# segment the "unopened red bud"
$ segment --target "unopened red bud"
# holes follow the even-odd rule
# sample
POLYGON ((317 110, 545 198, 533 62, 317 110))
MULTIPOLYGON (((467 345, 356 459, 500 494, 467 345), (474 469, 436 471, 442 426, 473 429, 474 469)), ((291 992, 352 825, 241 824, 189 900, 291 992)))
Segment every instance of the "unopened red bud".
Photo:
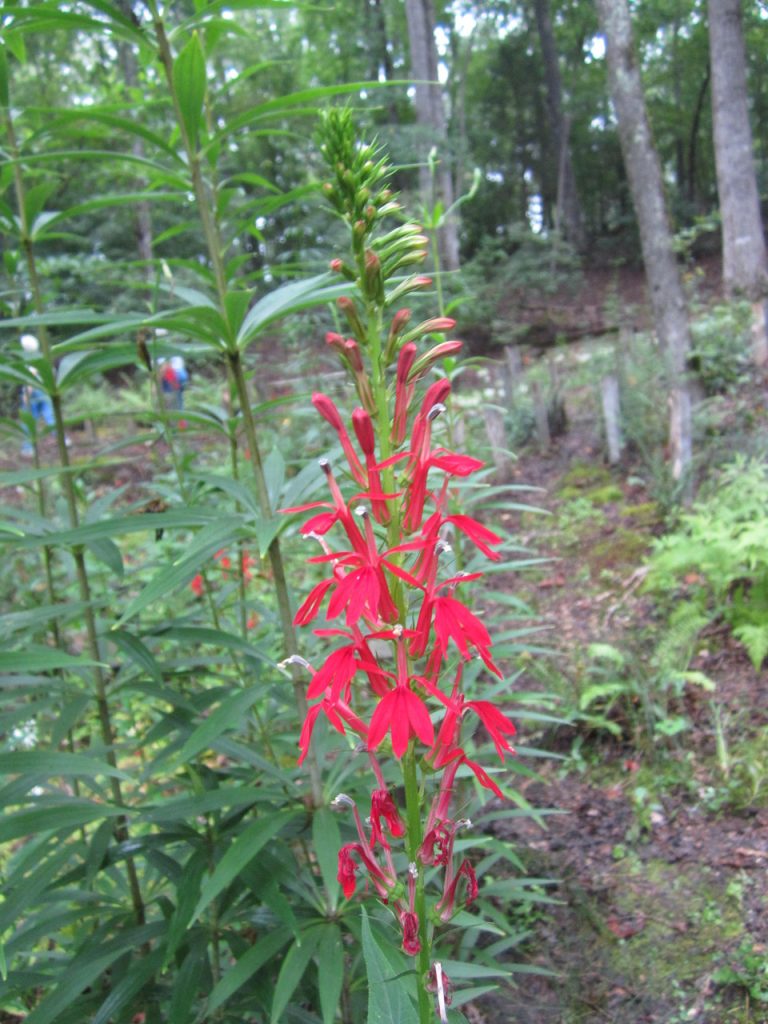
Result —
POLYGON ((397 379, 398 383, 406 383, 415 359, 417 350, 415 343, 409 341, 400 351, 398 359, 397 372, 397 379))
POLYGON ((354 281, 356 277, 355 272, 342 260, 338 258, 334 258, 329 264, 331 271, 340 274, 350 281, 354 281))
POLYGON ((312 403, 323 418, 338 432, 343 430, 343 422, 337 408, 331 399, 326 395, 316 391, 312 396, 312 403))
POLYGON ((396 313, 392 320, 391 333, 398 334, 409 321, 412 314, 411 310, 407 308, 403 308, 396 313))
POLYGON ((375 435, 371 418, 368 412, 362 408, 356 408, 352 414, 352 422, 356 437, 365 456, 372 456, 375 451, 375 435))
POLYGON ((322 190, 326 196, 332 195, 334 191, 334 187, 331 183, 327 182, 322 184, 322 190))
POLYGON ((379 301, 383 302, 384 298, 382 270, 381 263, 378 257, 372 250, 368 249, 365 253, 365 273, 367 286, 369 295, 379 301))
POLYGON ((416 329, 422 334, 436 332, 444 332, 453 329, 456 325, 456 321, 448 317, 436 317, 422 322, 416 329))
POLYGON ((347 339, 344 343, 344 351, 348 359, 353 372, 356 374, 364 373, 364 368, 360 352, 359 346, 354 339, 347 339))
POLYGON ((334 332, 327 332, 325 340, 326 340, 326 344, 335 349, 342 355, 346 355, 344 345, 345 347, 345 340, 341 335, 334 332))
POLYGON ((450 356, 457 354, 464 345, 460 340, 452 340, 440 343, 429 350, 416 360, 413 365, 408 377, 408 382, 411 383, 418 379, 432 366, 441 359, 450 356))
POLYGON ((353 300, 346 296, 342 296, 337 301, 337 307, 344 315, 350 327, 352 332, 359 341, 363 341, 366 337, 366 333, 359 315, 356 305, 353 300))

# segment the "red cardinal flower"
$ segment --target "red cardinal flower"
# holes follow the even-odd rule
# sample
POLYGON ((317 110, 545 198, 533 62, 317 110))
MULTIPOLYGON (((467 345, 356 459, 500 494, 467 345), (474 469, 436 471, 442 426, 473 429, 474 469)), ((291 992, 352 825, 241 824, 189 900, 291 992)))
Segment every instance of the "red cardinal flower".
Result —
POLYGON ((372 792, 371 809, 371 846, 375 848, 377 843, 385 847, 389 845, 383 833, 380 822, 383 818, 392 837, 396 838, 404 835, 405 827, 390 793, 386 790, 379 789, 372 792))
POLYGON ((380 700, 371 720, 369 728, 368 741, 372 749, 376 749, 384 739, 387 733, 391 731, 392 749, 398 760, 404 754, 412 736, 418 738, 430 748, 434 741, 434 731, 426 705, 406 683, 399 684, 380 700))

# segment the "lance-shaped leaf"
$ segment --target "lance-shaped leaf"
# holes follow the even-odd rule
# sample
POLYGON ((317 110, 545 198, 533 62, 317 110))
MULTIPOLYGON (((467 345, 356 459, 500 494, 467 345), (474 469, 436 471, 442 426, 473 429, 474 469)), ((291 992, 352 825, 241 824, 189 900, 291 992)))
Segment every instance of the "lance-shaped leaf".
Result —
POLYGON ((278 319, 316 305, 330 302, 350 292, 350 283, 333 283, 334 277, 329 274, 321 274, 313 277, 283 285, 262 298, 252 307, 243 322, 236 340, 238 348, 243 349, 263 331, 267 325, 278 319))
POLYGON ((244 829, 229 847, 212 874, 203 885, 197 905, 192 916, 192 921, 197 920, 202 913, 226 886, 230 884, 258 853, 280 830, 289 821, 294 817, 295 812, 289 811, 259 817, 244 829))
POLYGON ((172 81, 184 127, 191 146, 196 148, 199 136, 206 86, 206 68, 204 55, 198 34, 195 32, 178 55, 173 66, 172 81))

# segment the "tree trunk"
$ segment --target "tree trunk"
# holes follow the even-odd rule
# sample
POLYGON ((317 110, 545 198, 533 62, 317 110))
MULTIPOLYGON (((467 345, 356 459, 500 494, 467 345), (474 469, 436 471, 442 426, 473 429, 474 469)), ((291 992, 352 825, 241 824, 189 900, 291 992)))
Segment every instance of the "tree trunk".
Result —
MULTIPOLYGON (((150 203, 143 199, 136 204, 134 215, 134 223, 138 255, 144 264, 143 275, 149 286, 153 278, 152 264, 153 252, 152 244, 153 236, 150 203)), ((118 59, 128 94, 138 87, 138 63, 133 44, 125 41, 117 41, 118 59)), ((145 155, 143 141, 138 135, 134 135, 131 142, 132 154, 142 160, 145 155)), ((117 7, 128 17, 135 21, 135 16, 131 0, 117 0, 117 7)), ((138 187, 144 187, 147 183, 141 179, 138 187)), ((144 298, 149 298, 147 292, 144 298)))
POLYGON ((670 413, 669 444, 673 478, 680 479, 689 468, 691 460, 691 404, 686 373, 690 336, 685 297, 673 249, 671 232, 665 202, 660 162, 653 141, 647 114, 639 67, 635 55, 628 0, 595 0, 601 27, 606 40, 609 86, 616 114, 621 147, 639 227, 642 253, 656 332, 666 357, 670 387, 670 413))
MULTIPOLYGON (((432 0, 406 0, 406 9, 412 73, 415 84, 415 105, 417 122, 424 145, 419 157, 424 164, 420 173, 420 184, 424 203, 431 208, 437 199, 442 203, 444 210, 448 210, 454 201, 450 162, 448 158, 446 120, 442 90, 438 80, 437 54, 434 36, 435 22, 432 0), (429 153, 434 146, 437 150, 439 162, 433 179, 426 161, 429 153)), ((451 215, 438 232, 438 250, 442 270, 456 270, 459 266, 458 230, 455 218, 451 215)))
POLYGON ((755 171, 747 98, 746 63, 740 0, 709 0, 710 63, 712 72, 712 98, 716 168, 722 227, 723 275, 726 292, 732 296, 744 296, 753 303, 753 358, 758 365, 768 364, 768 340, 766 336, 764 304, 768 295, 768 264, 755 171))
POLYGON ((545 74, 549 128, 558 175, 556 225, 565 239, 572 244, 577 251, 583 251, 585 242, 584 219, 576 184, 568 135, 569 129, 568 121, 563 112, 562 95, 562 85, 557 52, 550 16, 548 0, 534 0, 536 20, 545 74))

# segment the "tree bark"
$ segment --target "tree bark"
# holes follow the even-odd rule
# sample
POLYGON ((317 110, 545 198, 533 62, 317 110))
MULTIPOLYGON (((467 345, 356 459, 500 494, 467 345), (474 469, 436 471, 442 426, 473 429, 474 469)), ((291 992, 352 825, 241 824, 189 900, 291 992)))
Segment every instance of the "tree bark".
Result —
POLYGON ((622 152, 639 227, 642 253, 656 331, 667 361, 670 389, 669 447, 673 478, 680 479, 690 467, 692 453, 690 393, 686 375, 690 336, 685 297, 672 243, 672 238, 665 201, 660 163, 652 138, 639 69, 635 54, 628 0, 595 0, 602 31, 606 39, 609 86, 615 110, 622 152))
MULTIPOLYGON (((140 260, 144 262, 143 275, 149 286, 153 278, 152 266, 153 250, 152 246, 153 236, 150 203, 143 199, 136 204, 134 212, 134 221, 137 249, 140 260)), ((138 63, 133 44, 123 41, 117 41, 118 60, 123 73, 123 77, 128 93, 138 87, 138 63)), ((132 154, 140 159, 145 157, 143 140, 135 134, 131 143, 132 154)), ((128 17, 136 19, 131 0, 117 0, 117 7, 128 17)), ((144 187, 147 183, 140 179, 139 186, 144 187)))
MULTIPOLYGON (((424 140, 423 150, 419 155, 423 163, 420 175, 420 185, 424 202, 431 207, 437 199, 447 211, 454 202, 451 170, 448 152, 446 121, 442 89, 438 81, 438 62, 434 35, 435 21, 432 0, 406 0, 406 9, 412 73, 415 85, 415 106, 417 122, 424 140), (436 147, 440 161, 433 181, 426 159, 432 147, 436 147)), ((458 230, 455 218, 450 216, 438 232, 438 250, 442 270, 456 270, 459 266, 458 230)))
POLYGON ((536 21, 544 68, 550 133, 557 170, 557 212, 556 225, 565 239, 572 244, 577 251, 583 251, 585 243, 584 220, 576 183, 568 134, 569 128, 568 121, 563 112, 562 85, 558 57, 551 20, 548 0, 534 0, 536 21))
POLYGON ((709 0, 710 63, 712 74, 712 99, 716 169, 722 226, 723 278, 727 295, 747 297, 753 304, 753 358, 759 366, 768 363, 768 340, 765 327, 765 303, 768 296, 768 261, 761 217, 748 108, 745 51, 740 0, 709 0))

